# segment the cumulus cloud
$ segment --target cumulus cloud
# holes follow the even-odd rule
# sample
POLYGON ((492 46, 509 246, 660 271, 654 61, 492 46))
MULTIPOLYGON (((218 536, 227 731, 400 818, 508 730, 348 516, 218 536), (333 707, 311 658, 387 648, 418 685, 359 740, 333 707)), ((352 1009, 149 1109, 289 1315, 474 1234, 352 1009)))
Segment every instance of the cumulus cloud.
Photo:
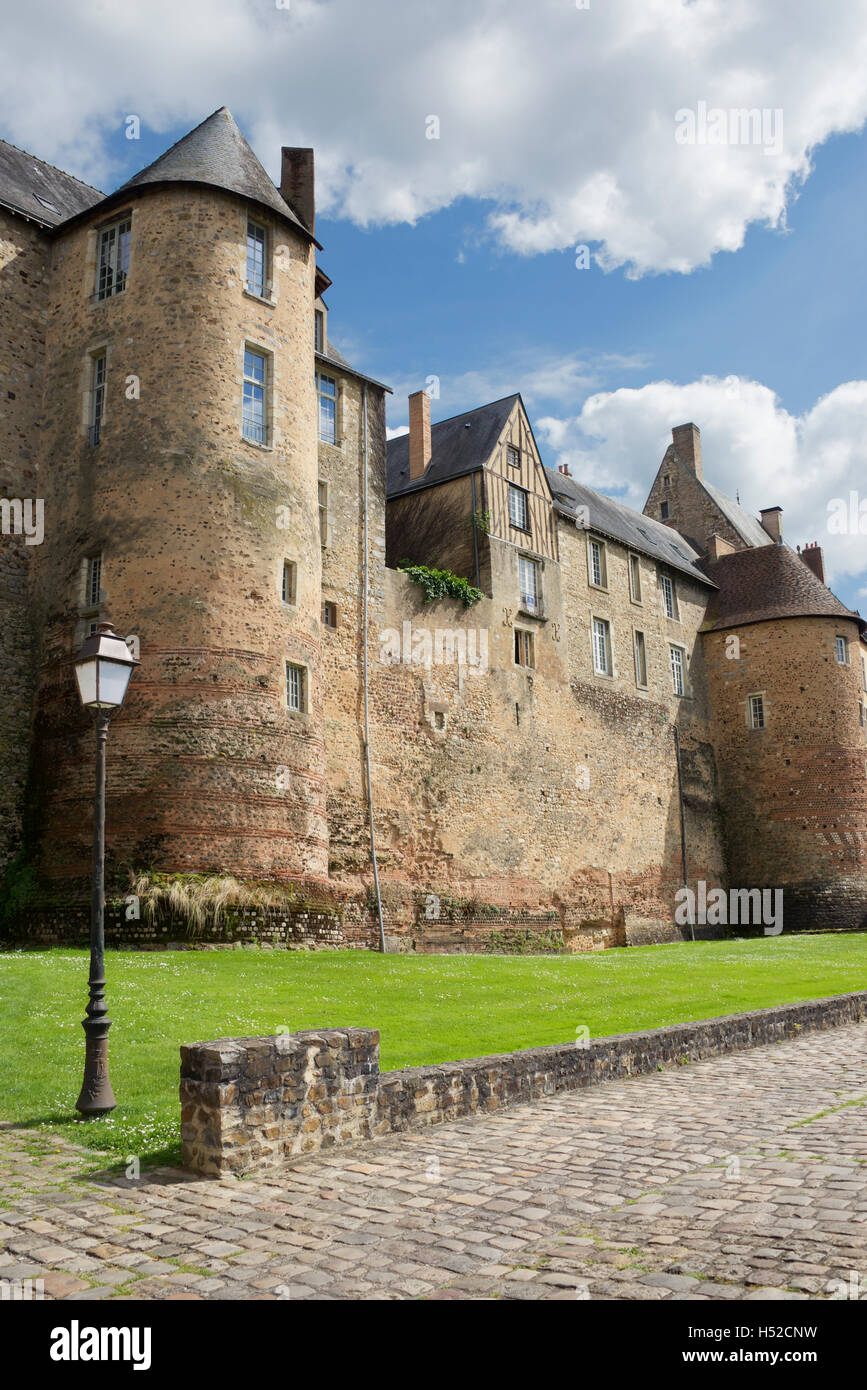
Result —
POLYGON ((565 0, 413 0, 287 0, 151 0, 137 5, 31 0, 6 12, 0 67, 0 127, 7 138, 104 187, 119 173, 123 117, 134 112, 152 132, 193 124, 221 104, 230 105, 274 178, 282 142, 316 146, 320 209, 365 225, 416 220, 464 195, 489 201, 489 234, 502 246, 526 255, 590 244, 603 267, 627 266, 629 273, 691 270, 719 251, 738 249, 751 222, 784 226, 787 203, 808 171, 812 151, 833 133, 859 129, 867 116, 867 29, 864 0, 749 0, 612 0, 581 9, 565 0), (782 113, 781 137, 774 153, 760 143, 677 143, 676 113, 697 110, 702 102, 711 110, 754 109, 782 113))
POLYGON ((833 519, 844 502, 850 520, 867 500, 867 381, 851 381, 835 388, 801 416, 789 414, 771 389, 757 382, 733 376, 727 378, 705 377, 684 385, 663 381, 589 396, 576 416, 545 415, 534 424, 548 466, 568 463, 572 476, 641 510, 674 425, 693 420, 701 429, 705 477, 757 516, 761 508, 783 506, 784 535, 790 544, 818 541, 824 548, 829 580, 863 596, 862 580, 867 577, 867 504, 864 508, 863 530, 850 524, 844 532, 836 529, 833 519))

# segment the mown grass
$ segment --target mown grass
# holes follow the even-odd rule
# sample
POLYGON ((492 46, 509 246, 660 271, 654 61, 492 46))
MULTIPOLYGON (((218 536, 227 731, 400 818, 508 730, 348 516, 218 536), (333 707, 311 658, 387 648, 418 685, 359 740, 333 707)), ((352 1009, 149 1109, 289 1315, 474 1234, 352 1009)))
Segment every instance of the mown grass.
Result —
POLYGON ((370 1025, 382 1030, 382 1069, 452 1060, 571 1040, 582 1027, 596 1037, 862 989, 867 981, 867 934, 853 934, 690 943, 612 951, 583 956, 381 956, 367 952, 109 952, 107 958, 111 1075, 119 1107, 110 1117, 83 1123, 73 1109, 80 1085, 85 1039, 80 1025, 87 996, 88 953, 69 949, 0 953, 0 1118, 59 1131, 116 1157, 176 1159, 179 1153, 178 1050, 181 1043, 323 1026, 370 1025))

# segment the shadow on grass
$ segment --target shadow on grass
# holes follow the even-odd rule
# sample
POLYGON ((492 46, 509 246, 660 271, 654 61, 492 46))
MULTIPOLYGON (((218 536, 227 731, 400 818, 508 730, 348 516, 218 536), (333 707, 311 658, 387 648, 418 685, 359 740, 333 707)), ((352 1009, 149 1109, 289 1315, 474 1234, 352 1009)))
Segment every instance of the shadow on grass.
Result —
MULTIPOLYGON (((85 1118, 61 1112, 23 1117, 19 1119, 0 1121, 0 1132, 27 1132, 28 1142, 41 1141, 48 1146, 53 1139, 63 1139, 76 1144, 84 1151, 92 1150, 94 1162, 105 1166, 95 1169, 88 1167, 82 1177, 104 1175, 112 1180, 125 1175, 130 1163, 129 1144, 122 1155, 112 1161, 112 1155, 118 1152, 116 1142, 109 1145, 99 1143, 98 1127, 100 1123, 99 1117, 85 1118)), ((172 1143, 134 1155, 142 1171, 163 1167, 181 1168, 181 1145, 179 1139, 172 1143)), ((127 1179, 128 1186, 134 1186, 137 1179, 127 1179)))

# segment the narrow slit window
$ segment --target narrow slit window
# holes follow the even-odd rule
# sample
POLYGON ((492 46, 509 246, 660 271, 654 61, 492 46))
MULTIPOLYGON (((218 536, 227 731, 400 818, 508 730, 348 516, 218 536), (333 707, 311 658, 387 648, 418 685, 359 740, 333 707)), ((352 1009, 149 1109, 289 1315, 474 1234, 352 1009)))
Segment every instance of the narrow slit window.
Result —
POLYGON ((324 312, 320 310, 315 310, 314 315, 314 347, 317 352, 325 352, 324 312))
POLYGON ((327 547, 328 543, 328 483, 319 480, 318 485, 318 502, 320 533, 320 541, 323 548, 327 547))
POLYGON ((107 371, 107 360, 105 352, 92 358, 91 408, 90 429, 90 444, 95 445, 100 442, 104 415, 107 371))
POLYGON ((321 441, 336 444, 337 383, 334 378, 321 374, 317 374, 316 379, 319 402, 319 437, 321 441))
POLYGON ((282 572, 282 584, 281 589, 282 601, 288 604, 293 604, 296 600, 296 581, 297 571, 295 563, 290 561, 284 561, 282 572))
POLYGON ((246 275, 248 292, 259 297, 265 297, 267 285, 266 280, 266 253, 267 237, 266 228, 250 219, 247 226, 246 257, 246 275))
POLYGON ((88 608, 94 608, 99 606, 101 586, 102 554, 88 557, 86 569, 85 603, 88 608))
POLYGON ((641 603, 641 584, 640 561, 638 555, 630 554, 629 563, 630 595, 633 601, 637 603, 641 603))
POLYGON ((644 632, 635 631, 634 637, 635 653, 635 676, 637 687, 646 688, 648 683, 647 678, 646 642, 644 632))

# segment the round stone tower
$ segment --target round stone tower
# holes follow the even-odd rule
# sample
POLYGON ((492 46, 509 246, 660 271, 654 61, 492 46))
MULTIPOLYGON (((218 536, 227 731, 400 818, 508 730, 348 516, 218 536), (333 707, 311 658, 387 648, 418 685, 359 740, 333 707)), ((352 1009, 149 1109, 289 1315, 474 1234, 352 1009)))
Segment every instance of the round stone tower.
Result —
MULTIPOLYGON (((31 847, 41 881, 57 899, 79 897, 87 885, 94 762, 92 724, 78 706, 70 661, 93 622, 108 620, 138 645, 140 660, 125 706, 112 721, 108 740, 107 884, 122 887, 127 869, 232 874, 247 878, 313 883, 328 878, 320 672, 321 563, 314 370, 314 241, 310 211, 305 224, 270 180, 224 107, 123 188, 58 230, 51 269, 39 493, 45 500, 45 541, 34 558, 32 598, 38 665, 35 742, 28 809, 31 847)), ((293 162, 296 187, 304 189, 304 159, 293 162)), ((312 210, 312 159, 307 190, 312 210)))
POLYGON ((781 543, 725 555, 708 563, 708 574, 720 589, 709 610, 704 642, 731 888, 775 887, 783 890, 783 930, 867 927, 867 755, 863 661, 867 624, 843 605, 796 553, 781 543))

